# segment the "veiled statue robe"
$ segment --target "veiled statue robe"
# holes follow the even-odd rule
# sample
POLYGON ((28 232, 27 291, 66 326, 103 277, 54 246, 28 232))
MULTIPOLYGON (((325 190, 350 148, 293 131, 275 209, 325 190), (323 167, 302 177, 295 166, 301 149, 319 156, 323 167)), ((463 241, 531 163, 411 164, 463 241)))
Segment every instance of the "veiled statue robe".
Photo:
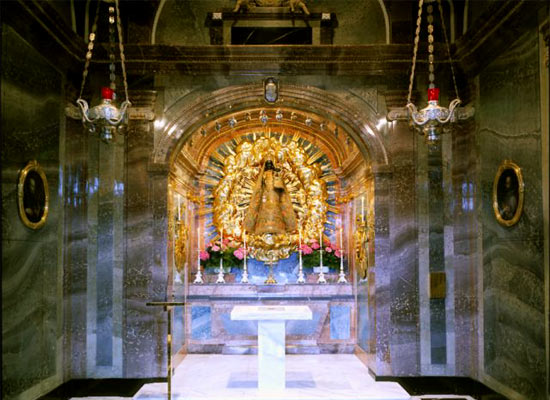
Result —
POLYGON ((266 170, 263 166, 254 188, 251 198, 249 208, 244 222, 244 226, 247 232, 258 235, 269 233, 276 234, 289 233, 297 229, 297 224, 295 215, 290 197, 284 185, 282 178, 277 171, 271 170, 266 170))

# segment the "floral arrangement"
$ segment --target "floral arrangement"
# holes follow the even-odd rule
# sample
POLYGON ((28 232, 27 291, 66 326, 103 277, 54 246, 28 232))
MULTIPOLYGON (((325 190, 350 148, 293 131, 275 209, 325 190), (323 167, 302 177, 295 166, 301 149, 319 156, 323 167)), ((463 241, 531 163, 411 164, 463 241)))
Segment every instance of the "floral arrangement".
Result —
POLYGON ((209 242, 206 246, 206 250, 201 250, 199 256, 201 261, 201 265, 205 268, 219 268, 220 260, 223 256, 223 261, 224 267, 241 267, 245 254, 245 249, 239 246, 239 243, 230 237, 228 238, 224 238, 222 243, 218 242, 209 242))
MULTIPOLYGON (((340 260, 343 255, 341 250, 335 243, 331 243, 327 241, 323 241, 323 266, 333 269, 338 269, 340 266, 340 260)), ((302 244, 301 248, 302 252, 302 261, 304 267, 318 267, 320 264, 320 246, 319 242, 314 240, 309 244, 302 244)))
MULTIPOLYGON (((240 267, 245 256, 245 249, 239 245, 240 243, 231 238, 224 238, 223 242, 210 242, 206 245, 206 249, 200 251, 200 257, 202 268, 219 268, 221 258, 223 257, 223 261, 224 267, 240 267)), ((323 247, 323 266, 333 269, 338 269, 340 266, 340 260, 343 255, 341 249, 333 243, 324 240, 323 247)), ((302 261, 304 267, 317 267, 320 263, 320 246, 318 241, 314 240, 308 244, 302 244, 301 248, 302 252, 302 261)))

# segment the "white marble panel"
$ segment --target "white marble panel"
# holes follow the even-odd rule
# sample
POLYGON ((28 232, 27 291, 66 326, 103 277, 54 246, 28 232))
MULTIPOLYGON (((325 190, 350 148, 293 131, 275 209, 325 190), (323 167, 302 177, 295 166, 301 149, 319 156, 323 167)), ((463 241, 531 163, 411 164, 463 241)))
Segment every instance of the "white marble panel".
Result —
POLYGON ((260 305, 258 306, 235 306, 231 313, 231 319, 234 320, 304 320, 312 319, 312 314, 311 309, 307 306, 271 305, 260 305))
POLYGON ((285 320, 260 320, 258 326, 258 388, 263 391, 270 390, 283 390, 285 387, 285 320))

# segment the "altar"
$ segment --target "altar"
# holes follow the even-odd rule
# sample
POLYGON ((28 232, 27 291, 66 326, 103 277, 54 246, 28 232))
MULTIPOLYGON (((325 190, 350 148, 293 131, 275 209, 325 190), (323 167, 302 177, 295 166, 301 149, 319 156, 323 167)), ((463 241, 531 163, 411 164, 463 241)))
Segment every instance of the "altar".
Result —
POLYGON ((286 354, 353 353, 356 342, 356 310, 351 284, 315 284, 259 285, 233 283, 216 284, 190 285, 187 299, 185 331, 187 353, 257 354, 257 339, 258 325, 257 321, 237 321, 231 319, 231 311, 235 306, 250 305, 285 306, 292 305, 307 305, 311 310, 313 319, 289 321, 286 324, 286 354))
POLYGON ((285 339, 286 333, 285 325, 286 321, 303 320, 309 320, 313 317, 311 310, 308 306, 300 305, 294 306, 235 306, 231 312, 231 320, 258 321, 258 388, 261 390, 283 390, 286 386, 285 374, 286 370, 285 361, 285 339))

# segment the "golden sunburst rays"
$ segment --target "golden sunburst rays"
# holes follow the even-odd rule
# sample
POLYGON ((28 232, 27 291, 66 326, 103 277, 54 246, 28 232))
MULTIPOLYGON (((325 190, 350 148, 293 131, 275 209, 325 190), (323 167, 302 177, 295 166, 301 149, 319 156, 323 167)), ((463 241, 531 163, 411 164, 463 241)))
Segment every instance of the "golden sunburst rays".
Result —
MULTIPOLYGON (((276 166, 280 169, 296 215, 301 224, 304 242, 318 239, 320 231, 325 231, 325 224, 333 226, 338 209, 335 205, 334 186, 338 184, 338 179, 334 173, 328 157, 313 144, 296 133, 289 134, 267 130, 263 132, 251 132, 221 145, 211 154, 205 175, 199 181, 205 188, 209 199, 198 215, 206 217, 209 240, 219 239, 219 233, 223 228, 224 238, 229 238, 238 243, 242 243, 243 220, 249 205, 254 186, 261 169, 262 162, 268 154, 274 159, 276 166)), ((288 234, 267 243, 259 238, 249 237, 250 254, 259 258, 267 254, 271 257, 276 254, 278 258, 287 258, 296 248, 298 237, 297 232, 288 234)))

